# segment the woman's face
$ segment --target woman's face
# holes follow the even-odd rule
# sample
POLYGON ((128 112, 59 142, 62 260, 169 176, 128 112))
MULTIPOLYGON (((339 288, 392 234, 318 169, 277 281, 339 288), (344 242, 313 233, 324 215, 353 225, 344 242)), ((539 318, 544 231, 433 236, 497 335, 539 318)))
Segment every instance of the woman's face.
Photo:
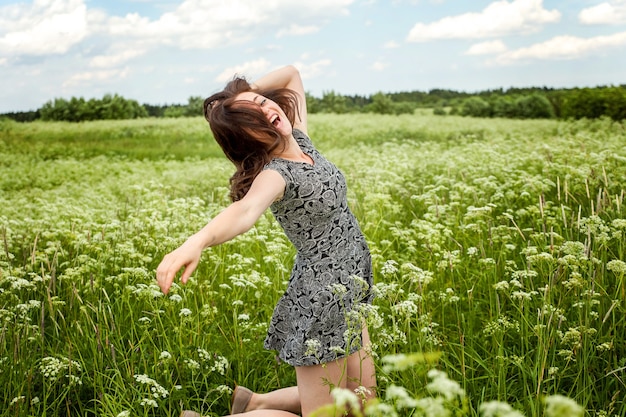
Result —
POLYGON ((279 105, 273 101, 263 96, 253 92, 244 92, 237 95, 237 100, 244 101, 248 101, 259 107, 267 119, 278 131, 283 137, 291 136, 293 128, 285 113, 279 105))

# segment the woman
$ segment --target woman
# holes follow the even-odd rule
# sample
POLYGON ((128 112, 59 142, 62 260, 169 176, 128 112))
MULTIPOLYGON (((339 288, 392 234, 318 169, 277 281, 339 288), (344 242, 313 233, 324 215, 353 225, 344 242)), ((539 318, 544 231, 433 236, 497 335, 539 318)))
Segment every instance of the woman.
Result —
POLYGON ((371 302, 372 271, 370 253, 357 222, 347 205, 345 180, 341 172, 316 150, 307 135, 307 114, 304 88, 298 70, 291 65, 269 73, 251 85, 244 78, 236 78, 222 91, 206 99, 204 106, 205 116, 216 140, 237 169, 231 180, 231 204, 177 249, 165 256, 157 269, 157 280, 163 292, 167 293, 178 271, 183 269, 181 280, 184 284, 198 265, 203 249, 223 243, 249 230, 269 207, 298 252, 287 289, 275 308, 265 343, 265 348, 277 350, 279 358, 295 367, 298 385, 261 395, 238 386, 233 393, 232 412, 255 416, 292 416, 299 413, 306 416, 319 407, 333 402, 329 387, 360 388, 365 398, 373 397, 376 383, 373 361, 366 351, 369 341, 367 329, 358 313, 360 304, 371 302))

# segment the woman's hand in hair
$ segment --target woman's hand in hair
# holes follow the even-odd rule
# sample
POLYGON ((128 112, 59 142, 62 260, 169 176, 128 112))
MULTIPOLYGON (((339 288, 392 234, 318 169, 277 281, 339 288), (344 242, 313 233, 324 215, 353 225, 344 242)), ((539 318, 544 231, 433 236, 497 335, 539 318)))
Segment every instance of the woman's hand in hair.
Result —
POLYGON ((273 71, 260 78, 250 85, 254 92, 261 92, 264 90, 271 90, 285 88, 292 90, 298 96, 298 108, 296 114, 296 119, 293 127, 307 133, 307 118, 306 95, 300 73, 294 65, 289 65, 273 71))

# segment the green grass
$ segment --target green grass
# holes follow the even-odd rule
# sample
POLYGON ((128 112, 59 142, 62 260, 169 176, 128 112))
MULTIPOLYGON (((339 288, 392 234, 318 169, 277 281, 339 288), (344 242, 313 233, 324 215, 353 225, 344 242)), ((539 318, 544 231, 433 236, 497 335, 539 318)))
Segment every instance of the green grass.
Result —
MULTIPOLYGON (((495 400, 507 403, 528 416, 544 416, 543 397, 562 395, 577 401, 589 416, 626 416, 625 242, 626 134, 623 125, 606 120, 567 122, 436 117, 421 113, 412 116, 348 115, 311 115, 309 133, 320 150, 343 170, 349 182, 350 203, 372 248, 377 297, 369 318, 383 399, 397 385, 422 404, 406 409, 397 397, 386 399, 403 415, 418 415, 427 398, 435 398, 455 415, 478 415, 480 404, 495 400), (444 402, 426 373, 432 366, 445 372, 465 393, 464 401, 444 402), (403 372, 386 369, 383 358, 394 353, 439 353, 437 363, 421 362, 403 372)), ((226 415, 229 398, 228 388, 237 382, 261 391, 295 384, 295 373, 262 348, 269 317, 288 277, 294 251, 269 213, 263 216, 254 229, 230 243, 206 251, 201 265, 188 286, 175 285, 169 297, 159 295, 153 273, 161 258, 228 204, 226 187, 232 171, 201 118, 81 123, 0 123, 0 382, 0 416, 133 415, 177 416, 181 407, 194 408, 208 415, 226 415)))

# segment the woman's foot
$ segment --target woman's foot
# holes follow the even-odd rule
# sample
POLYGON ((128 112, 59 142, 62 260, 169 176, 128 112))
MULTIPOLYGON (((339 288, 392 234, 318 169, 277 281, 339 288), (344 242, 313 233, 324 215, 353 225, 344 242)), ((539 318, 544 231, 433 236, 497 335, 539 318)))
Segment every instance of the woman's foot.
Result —
MULTIPOLYGON (((231 414, 239 414, 245 412, 252 397, 253 393, 252 391, 244 387, 240 386, 236 386, 233 392, 231 402, 231 414)), ((186 417, 194 417, 190 415, 191 416, 183 416, 186 417)))

